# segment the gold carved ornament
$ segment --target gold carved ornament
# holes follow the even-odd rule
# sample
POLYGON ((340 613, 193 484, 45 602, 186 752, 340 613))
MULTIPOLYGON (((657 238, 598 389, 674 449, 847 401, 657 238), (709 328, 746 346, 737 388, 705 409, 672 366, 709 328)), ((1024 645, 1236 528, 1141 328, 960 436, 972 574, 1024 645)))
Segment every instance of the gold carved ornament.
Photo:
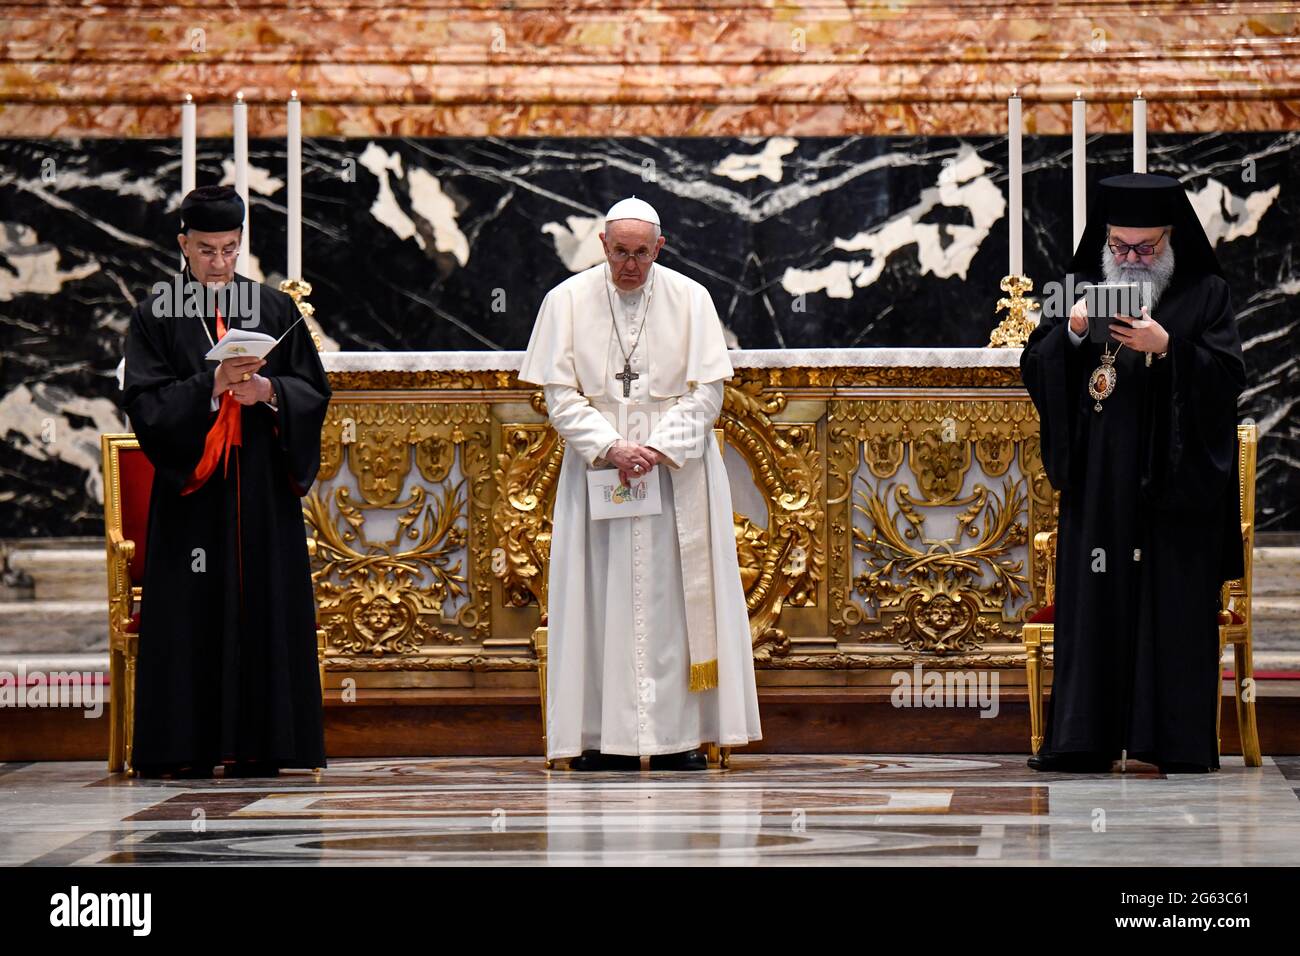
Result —
POLYGON ((1007 314, 991 334, 988 347, 1023 348, 1037 325, 1037 318, 1031 315, 1039 309, 1038 302, 1025 297, 1025 293, 1033 290, 1033 280, 1024 275, 1008 275, 1001 280, 1000 288, 1010 295, 998 298, 994 313, 1006 310, 1007 314))
POLYGON ((304 506, 320 620, 327 636, 327 668, 334 670, 368 670, 470 667, 475 663, 475 647, 456 657, 431 658, 428 650, 435 645, 479 644, 490 635, 490 579, 484 574, 471 575, 467 563, 487 537, 489 420, 486 407, 478 403, 336 402, 330 406, 322 432, 321 470, 304 506), (367 535, 366 521, 381 512, 396 512, 395 529, 389 538, 375 539, 367 535), (345 463, 357 491, 341 483, 327 491, 322 485, 339 476, 345 463), (402 494, 413 464, 430 488, 414 483, 402 494), (461 477, 455 481, 450 474, 459 454, 461 477))
MULTIPOLYGON (((1025 572, 1026 563, 1011 553, 1026 546, 1029 523, 1044 524, 1050 515, 1050 493, 1037 458, 1037 421, 1027 401, 889 399, 833 402, 829 411, 831 564, 836 577, 831 586, 831 630, 841 642, 894 645, 901 651, 1013 666, 1016 658, 994 661, 982 649, 987 642, 1016 642, 1019 632, 1000 626, 1009 617, 1020 620, 1033 611, 1038 571, 1025 572), (942 514, 955 522, 954 534, 936 537, 928 533, 927 520, 942 514), (1000 490, 982 481, 967 482, 972 463, 978 463, 985 479, 1003 478, 1000 490), (906 460, 917 488, 895 479, 906 460), (1022 467, 1020 478, 1009 473, 1017 459, 1022 467), (1033 446, 1036 456, 1026 460, 1025 450, 1033 446)), ((915 658, 899 654, 840 666, 896 666, 915 658)))
POLYGON ((787 653, 791 647, 787 635, 777 624, 784 606, 815 606, 825 571, 822 459, 817 447, 816 423, 778 423, 772 418, 786 408, 787 396, 782 392, 764 393, 761 379, 741 374, 739 385, 726 387, 720 424, 728 445, 743 458, 767 506, 770 527, 760 530, 748 517, 732 514, 756 660, 787 653))
MULTIPOLYGON (((501 582, 504 604, 522 608, 536 601, 543 620, 547 612, 547 581, 551 536, 551 513, 563 457, 564 443, 548 424, 529 423, 502 425, 502 452, 497 455, 497 466, 493 474, 497 493, 492 510, 492 528, 496 544, 492 554, 492 573, 501 582)), ((530 400, 535 412, 545 415, 543 394, 536 391, 530 400)))

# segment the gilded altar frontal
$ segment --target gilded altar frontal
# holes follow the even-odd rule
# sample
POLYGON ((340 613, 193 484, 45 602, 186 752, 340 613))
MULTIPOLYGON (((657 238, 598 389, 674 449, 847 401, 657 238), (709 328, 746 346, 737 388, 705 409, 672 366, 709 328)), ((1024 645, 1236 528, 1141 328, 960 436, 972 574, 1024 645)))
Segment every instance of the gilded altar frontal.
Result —
MULTIPOLYGON (((716 428, 732 489, 734 533, 760 684, 889 684, 890 674, 907 669, 1009 669, 1008 680, 1024 671, 1021 627, 1043 604, 1048 562, 1032 555, 1034 535, 1055 528, 1053 493, 1040 460, 1037 416, 1014 367, 1002 363, 954 367, 852 365, 769 368, 737 365, 716 428)), ((334 394, 323 430, 321 471, 304 504, 329 687, 351 677, 358 686, 532 686, 537 662, 532 635, 545 619, 552 506, 564 444, 548 425, 542 391, 521 385, 510 370, 335 370, 330 371, 334 394)))

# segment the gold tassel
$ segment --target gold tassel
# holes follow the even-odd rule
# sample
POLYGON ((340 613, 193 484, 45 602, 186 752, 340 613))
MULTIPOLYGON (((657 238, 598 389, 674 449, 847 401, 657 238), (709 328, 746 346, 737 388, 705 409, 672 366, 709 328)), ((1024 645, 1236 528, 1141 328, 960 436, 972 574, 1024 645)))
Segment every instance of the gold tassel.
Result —
POLYGON ((718 687, 718 661, 714 659, 706 662, 690 665, 689 691, 698 692, 718 687))

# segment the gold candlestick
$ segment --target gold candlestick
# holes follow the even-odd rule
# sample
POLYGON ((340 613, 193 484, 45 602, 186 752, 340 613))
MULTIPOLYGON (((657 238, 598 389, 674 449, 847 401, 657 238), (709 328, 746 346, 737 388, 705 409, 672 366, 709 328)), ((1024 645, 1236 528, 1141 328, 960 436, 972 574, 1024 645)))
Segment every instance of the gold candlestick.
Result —
POLYGON ((1010 294, 999 299, 996 306, 995 313, 1006 309, 1008 313, 991 334, 988 347, 1022 348, 1037 324, 1037 317, 1030 318, 1029 313, 1039 310, 1039 302, 1024 297, 1024 293, 1033 290, 1033 281, 1027 275, 1008 275, 1001 280, 999 288, 1010 294))
POLYGON ((312 284, 302 279, 284 279, 279 286, 280 290, 287 293, 294 301, 310 330, 313 341, 318 352, 322 350, 322 343, 318 329, 314 320, 314 306, 305 299, 312 291, 312 284))

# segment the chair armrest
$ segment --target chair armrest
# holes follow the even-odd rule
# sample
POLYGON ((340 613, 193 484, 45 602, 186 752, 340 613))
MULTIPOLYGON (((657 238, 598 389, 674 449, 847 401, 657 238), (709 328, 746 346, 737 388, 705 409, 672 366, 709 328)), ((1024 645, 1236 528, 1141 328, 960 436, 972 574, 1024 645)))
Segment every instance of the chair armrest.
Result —
POLYGON ((118 529, 110 529, 106 535, 108 543, 117 557, 128 563, 134 558, 135 542, 130 539, 125 539, 118 529))
POLYGON ((1057 532, 1053 530, 1048 532, 1039 532, 1034 537, 1033 546, 1034 552, 1042 556, 1046 564, 1046 571, 1044 595, 1044 602, 1049 605, 1055 601, 1055 559, 1057 539, 1057 532))
POLYGON ((135 554, 135 541, 123 537, 119 529, 108 529, 105 534, 108 546, 107 562, 108 610, 111 648, 118 648, 119 642, 126 639, 126 633, 135 605, 135 597, 130 575, 130 564, 135 554))

